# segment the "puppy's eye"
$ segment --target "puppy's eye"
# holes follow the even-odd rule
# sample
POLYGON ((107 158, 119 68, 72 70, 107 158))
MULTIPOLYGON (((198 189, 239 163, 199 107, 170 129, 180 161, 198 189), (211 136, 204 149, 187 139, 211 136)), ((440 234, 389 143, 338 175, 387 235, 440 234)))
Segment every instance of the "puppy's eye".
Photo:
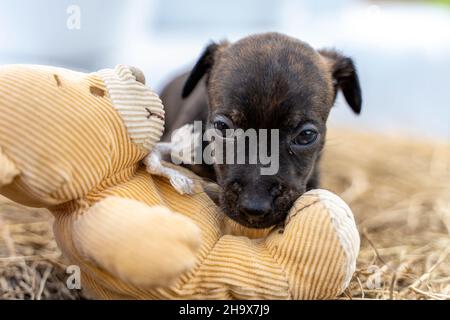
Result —
POLYGON ((234 126, 231 120, 224 116, 220 115, 215 117, 213 122, 214 128, 222 137, 226 137, 230 135, 230 129, 234 129, 234 126))
POLYGON ((304 127, 300 133, 293 139, 293 144, 299 146, 307 146, 313 144, 317 139, 319 135, 319 134, 315 128, 309 127, 304 127))

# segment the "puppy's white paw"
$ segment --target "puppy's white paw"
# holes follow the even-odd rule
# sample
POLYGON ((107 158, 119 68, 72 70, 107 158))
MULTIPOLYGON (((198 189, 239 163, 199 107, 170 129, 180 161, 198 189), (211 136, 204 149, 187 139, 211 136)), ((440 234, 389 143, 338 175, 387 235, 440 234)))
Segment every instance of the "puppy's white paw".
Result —
POLYGON ((172 186, 176 189, 178 193, 182 195, 187 194, 191 194, 193 193, 194 185, 193 181, 189 178, 181 174, 177 174, 170 177, 170 182, 172 186))
POLYGON ((192 180, 175 169, 169 168, 164 166, 161 161, 161 155, 160 151, 156 148, 153 152, 148 155, 144 160, 144 164, 145 164, 147 168, 147 172, 155 175, 162 176, 168 178, 171 184, 175 189, 176 191, 182 195, 187 194, 193 194, 194 184, 192 180))

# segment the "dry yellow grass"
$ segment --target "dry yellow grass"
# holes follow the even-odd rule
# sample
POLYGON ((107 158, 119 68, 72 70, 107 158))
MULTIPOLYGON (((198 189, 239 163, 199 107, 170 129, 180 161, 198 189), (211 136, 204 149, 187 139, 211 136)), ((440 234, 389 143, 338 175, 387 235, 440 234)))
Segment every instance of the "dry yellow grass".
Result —
MULTIPOLYGON (((342 196, 354 211, 362 239, 362 245, 356 272, 350 286, 343 295, 341 299, 450 299, 450 144, 439 144, 426 141, 339 130, 331 130, 323 162, 323 187, 331 190, 342 196)), ((63 261, 53 239, 51 227, 51 217, 45 210, 25 209, 0 198, 0 299, 78 299, 83 297, 80 292, 67 289, 65 285, 66 274, 63 261)))
POLYGON ((384 299, 450 299, 450 144, 440 144, 412 139, 334 130, 330 135, 323 163, 323 185, 343 197, 352 209, 356 217, 362 240, 362 246, 358 261, 357 271, 349 288, 342 297, 349 298, 384 299))

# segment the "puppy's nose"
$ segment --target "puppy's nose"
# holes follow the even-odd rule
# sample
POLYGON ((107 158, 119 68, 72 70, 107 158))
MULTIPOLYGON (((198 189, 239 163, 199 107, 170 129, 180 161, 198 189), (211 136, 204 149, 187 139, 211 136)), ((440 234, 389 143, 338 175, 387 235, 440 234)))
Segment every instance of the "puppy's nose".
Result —
POLYGON ((240 213, 251 219, 257 220, 261 220, 262 219, 271 213, 272 209, 272 205, 271 201, 263 200, 252 200, 248 199, 250 200, 245 200, 240 203, 239 209, 240 213))

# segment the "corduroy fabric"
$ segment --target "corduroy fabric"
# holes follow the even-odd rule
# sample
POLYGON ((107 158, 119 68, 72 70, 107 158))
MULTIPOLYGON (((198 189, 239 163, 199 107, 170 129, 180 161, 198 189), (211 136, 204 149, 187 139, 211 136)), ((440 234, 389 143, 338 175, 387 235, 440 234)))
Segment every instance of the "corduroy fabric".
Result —
POLYGON ((150 151, 153 147, 161 138, 164 128, 164 119, 165 113, 161 101, 157 95, 142 84, 138 82, 129 67, 122 65, 118 65, 114 70, 110 69, 99 70, 97 73, 103 80, 107 88, 114 107, 120 115, 124 123, 128 133, 133 143, 141 147, 146 151, 150 151))
MULTIPOLYGON (((289 221, 283 232, 275 229, 267 238, 251 239, 245 236, 223 235, 222 228, 225 218, 203 193, 192 196, 180 196, 164 178, 154 177, 149 184, 149 177, 142 167, 130 181, 89 197, 89 202, 96 203, 102 199, 112 197, 132 198, 144 202, 150 206, 163 204, 175 212, 180 212, 192 219, 202 232, 201 243, 194 268, 185 273, 168 289, 146 289, 104 274, 102 270, 91 264, 82 263, 82 269, 87 270, 83 284, 94 297, 105 299, 297 299, 332 299, 343 291, 348 269, 354 271, 355 261, 347 258, 347 254, 338 238, 339 233, 358 240, 353 243, 352 248, 359 248, 359 238, 354 226, 337 229, 333 223, 330 208, 322 203, 319 194, 326 197, 328 192, 310 192, 299 199, 289 215, 289 221)), ((73 255, 70 260, 79 263, 85 261, 71 241, 64 240, 60 245, 66 253, 73 255)), ((59 209, 64 213, 56 216, 69 218, 62 225, 73 223, 73 218, 77 212, 86 210, 82 207, 73 207, 74 212, 67 215, 65 207, 59 209)), ((347 218, 350 211, 338 212, 338 220, 354 221, 347 218), (342 212, 346 217, 340 216, 342 212)), ((99 239, 111 236, 110 232, 102 233, 98 227, 95 232, 99 239)), ((122 250, 135 250, 124 243, 122 250)), ((343 206, 343 202, 339 199, 333 206, 343 206)), ((86 246, 92 246, 93 242, 87 239, 86 246)), ((66 226, 54 230, 67 230, 66 226)), ((154 259, 153 255, 147 255, 148 259, 154 259)), ((83 242, 83 238, 77 238, 78 242, 83 242)), ((120 222, 111 220, 112 224, 120 222)))
POLYGON ((114 109, 106 86, 101 78, 96 74, 85 74, 58 68, 36 66, 12 65, 0 67, 0 126, 1 148, 16 166, 21 175, 9 187, 12 197, 20 195, 22 202, 33 206, 44 207, 83 197, 106 180, 114 177, 118 172, 137 166, 138 161, 144 158, 147 153, 131 142, 130 138, 118 112, 114 109))
MULTIPOLYGON (((290 213, 284 229, 267 230, 268 236, 252 239, 246 236, 256 232, 231 225, 196 182, 196 194, 182 196, 176 192, 165 178, 151 176, 139 162, 147 155, 142 144, 153 145, 147 140, 137 141, 128 133, 127 120, 114 103, 104 79, 98 74, 83 74, 56 68, 32 66, 0 66, 0 177, 0 193, 23 204, 49 208, 55 216, 54 230, 58 245, 71 264, 80 266, 82 272, 81 285, 92 297, 106 299, 330 299, 341 293, 354 269, 359 239, 350 209, 338 198, 330 196, 326 191, 317 191, 306 194, 297 201, 290 213), (160 279, 151 272, 166 264, 172 272, 183 272, 167 285, 161 285, 171 277, 170 271, 162 270, 160 279)), ((161 123, 157 122, 155 126, 157 132, 161 123)), ((149 103, 159 103, 153 99, 149 103)))

